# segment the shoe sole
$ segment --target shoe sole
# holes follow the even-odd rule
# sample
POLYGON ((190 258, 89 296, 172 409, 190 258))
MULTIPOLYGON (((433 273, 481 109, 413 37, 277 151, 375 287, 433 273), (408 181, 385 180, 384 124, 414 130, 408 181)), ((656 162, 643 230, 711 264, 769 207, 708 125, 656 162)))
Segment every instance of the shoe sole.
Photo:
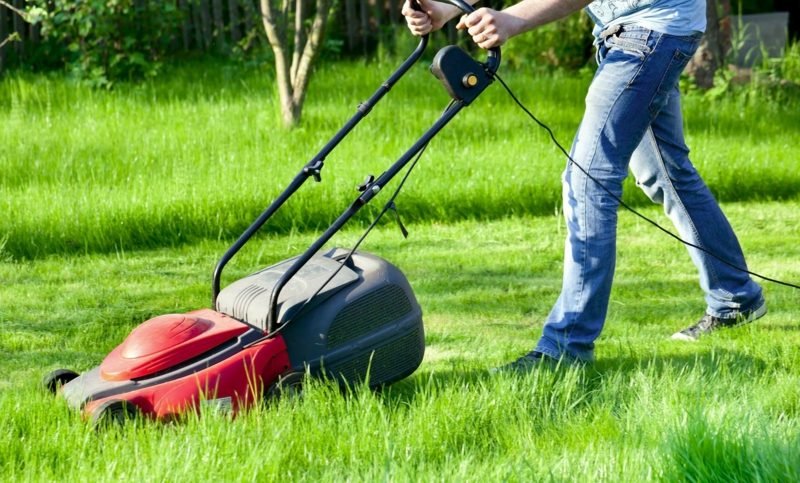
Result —
POLYGON ((677 332, 672 335, 670 339, 674 340, 689 342, 696 342, 700 339, 699 338, 693 337, 688 335, 681 332, 677 332))
MULTIPOLYGON (((767 312, 767 304, 763 303, 762 305, 750 313, 747 317, 737 321, 732 325, 726 328, 731 328, 740 326, 754 321, 764 316, 767 312)), ((671 340, 677 340, 691 342, 695 342, 699 340, 699 337, 692 337, 681 332, 677 332, 671 336, 671 340)))

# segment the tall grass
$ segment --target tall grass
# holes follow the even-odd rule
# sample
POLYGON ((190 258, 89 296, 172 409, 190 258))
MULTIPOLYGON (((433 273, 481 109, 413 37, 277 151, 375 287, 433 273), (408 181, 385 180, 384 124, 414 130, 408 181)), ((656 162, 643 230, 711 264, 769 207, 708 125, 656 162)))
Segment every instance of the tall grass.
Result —
MULTIPOLYGON (((796 481, 800 476, 800 392, 800 366, 797 294, 784 286, 764 285, 771 313, 757 323, 690 344, 668 340, 669 334, 696 319, 705 307, 686 250, 628 214, 620 216, 618 269, 607 326, 597 346, 598 363, 585 367, 562 367, 521 376, 488 374, 487 369, 510 360, 531 348, 560 285, 563 236, 561 218, 554 215, 447 224, 411 223, 407 241, 391 223, 377 228, 364 247, 388 258, 406 273, 424 310, 427 349, 423 364, 413 376, 377 393, 358 387, 343 395, 326 383, 311 383, 303 398, 260 407, 232 419, 215 413, 166 426, 148 422, 123 429, 96 433, 61 401, 35 390, 42 373, 59 366, 82 371, 94 366, 142 320, 160 313, 179 312, 207 306, 210 267, 227 243, 212 241, 172 249, 77 256, 0 263, 0 327, 0 474, 4 480, 115 481, 125 479, 180 481, 267 481, 285 479, 304 481, 796 481)), ((800 211, 794 203, 725 204, 753 269, 792 281, 800 280, 800 211)), ((294 254, 312 240, 310 232, 263 238, 245 249, 226 277, 232 280, 253 269, 294 254)), ((335 243, 346 246, 359 237, 360 229, 341 232, 335 243)), ((659 218, 657 208, 646 213, 659 218)))
MULTIPOLYGON (((370 64, 346 63, 324 65, 313 79, 302 128, 290 132, 279 127, 270 72, 256 67, 204 64, 173 68, 167 76, 139 85, 122 85, 113 92, 96 91, 56 78, 11 75, 0 80, 0 205, 0 240, 4 240, 3 254, 16 258, 161 247, 237 236, 274 197, 397 66, 387 62, 370 64)), ((493 219, 514 214, 547 214, 560 204, 559 174, 565 163, 546 135, 517 110, 499 86, 493 86, 446 128, 431 144, 399 203, 402 215, 409 220, 493 219)), ((721 200, 790 199, 797 196, 800 179, 794 135, 800 116, 793 106, 774 103, 759 105, 727 100, 710 103, 698 95, 686 98, 687 132, 696 162, 721 200)), ((354 186, 368 174, 379 174, 433 122, 448 100, 444 91, 422 66, 413 69, 328 159, 322 184, 311 183, 269 225, 266 230, 280 233, 328 224, 355 194, 354 186)), ((503 74, 524 102, 554 129, 562 144, 568 145, 579 120, 588 77, 515 70, 503 74)), ((633 204, 645 200, 630 187, 626 195, 633 204)))

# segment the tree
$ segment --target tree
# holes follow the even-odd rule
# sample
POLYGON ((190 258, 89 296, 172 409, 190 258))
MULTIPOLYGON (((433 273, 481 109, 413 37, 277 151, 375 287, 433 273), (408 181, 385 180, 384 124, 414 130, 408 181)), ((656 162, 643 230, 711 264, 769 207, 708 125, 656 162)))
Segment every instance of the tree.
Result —
POLYGON ((287 127, 295 126, 299 122, 313 63, 318 53, 324 33, 331 2, 330 0, 315 0, 313 12, 309 7, 310 0, 260 0, 260 4, 263 24, 275 58, 276 77, 282 120, 287 127))
POLYGON ((707 23, 706 32, 696 53, 685 70, 689 76, 693 77, 697 86, 706 89, 713 87, 715 74, 719 68, 723 67, 726 56, 730 48, 730 39, 731 35, 730 22, 731 5, 729 0, 707 0, 707 23))

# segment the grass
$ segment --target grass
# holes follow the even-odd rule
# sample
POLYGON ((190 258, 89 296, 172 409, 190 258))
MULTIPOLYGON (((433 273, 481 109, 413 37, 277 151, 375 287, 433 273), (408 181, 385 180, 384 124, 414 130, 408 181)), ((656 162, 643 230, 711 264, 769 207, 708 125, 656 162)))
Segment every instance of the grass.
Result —
MULTIPOLYGON (((798 291, 765 283, 770 313, 760 322, 688 345, 668 340, 670 334, 697 319, 705 306, 685 249, 628 213, 620 216, 618 268, 607 325, 599 341, 595 365, 537 372, 528 376, 488 375, 487 369, 515 358, 533 345, 560 286, 564 229, 558 208, 562 159, 542 131, 531 126, 495 85, 435 139, 397 203, 412 236, 405 241, 388 217, 363 247, 388 258, 406 273, 423 308, 427 344, 424 362, 414 375, 378 393, 357 387, 344 397, 325 383, 312 384, 304 398, 257 408, 232 420, 216 413, 166 426, 148 423, 97 434, 63 403, 37 390, 43 373, 61 366, 83 371, 97 365, 136 325, 153 316, 208 306, 212 266, 226 247, 373 90, 394 66, 341 64, 323 66, 314 80, 303 127, 292 132, 277 128, 271 78, 259 69, 210 64, 179 69, 152 83, 100 93, 54 78, 13 75, 0 81, 0 281, 0 478, 7 480, 106 481, 128 479, 178 481, 241 480, 642 481, 794 481, 800 479, 800 376, 798 291)), ((800 278, 800 173, 794 136, 800 119, 796 106, 731 98, 713 102, 692 94, 685 99, 687 133, 695 161, 727 211, 754 271, 796 283, 800 278)), ((355 194, 352 187, 368 173, 378 174, 432 122, 447 99, 422 68, 413 70, 331 156, 321 184, 311 184, 227 267, 225 283, 305 249, 315 236, 309 229, 327 224, 355 194)), ((587 77, 512 71, 504 75, 520 97, 568 143, 578 121, 587 77)), ((334 241, 343 247, 353 243, 377 206, 371 206, 334 241)), ((666 219, 628 185, 625 198, 661 222, 666 219)))
MULTIPOLYGON (((407 274, 424 309, 427 347, 424 363, 413 376, 377 394, 358 388, 345 397, 325 384, 313 385, 304 399, 257 409, 232 420, 213 414, 168 427, 150 423, 97 435, 61 402, 36 390, 42 373, 62 365, 83 371, 97 364, 138 322, 155 315, 207 306, 210 270, 225 244, 213 241, 170 249, 61 257, 2 263, 0 361, 0 432, 6 440, 0 450, 0 475, 10 480, 272 480, 282 478, 310 481, 353 480, 550 480, 785 481, 800 478, 796 455, 800 447, 800 368, 797 293, 783 286, 765 285, 771 313, 758 323, 692 344, 670 341, 667 336, 696 318, 704 306, 686 250, 629 215, 621 216, 618 270, 607 328, 598 343, 598 363, 588 367, 544 371, 524 377, 488 375, 487 369, 517 356, 532 346, 559 287, 562 236, 561 220, 555 215, 445 224, 413 223, 406 241, 390 222, 373 233, 365 248, 391 259, 407 274)), ((737 203, 724 206, 737 229, 752 268, 788 280, 800 280, 798 203, 737 203)), ((312 240, 311 233, 269 236, 246 248, 225 279, 232 280, 261 265, 295 254, 312 240)), ((353 242, 361 231, 348 229, 335 240, 342 246, 353 242)), ((654 208, 647 215, 663 218, 654 208)))
MULTIPOLYGON (((270 76, 258 69, 204 64, 175 71, 169 79, 102 92, 46 77, 9 76, 0 81, 0 210, 7 215, 0 219, 0 240, 5 240, 4 254, 16 258, 163 247, 236 236, 289 182, 296 173, 394 69, 395 64, 336 64, 323 67, 313 81, 302 128, 289 133, 276 125, 276 109, 270 76)), ((401 209, 408 220, 498 219, 509 215, 548 215, 559 205, 559 175, 565 162, 546 134, 516 109, 499 85, 493 86, 433 141, 403 197, 401 209)), ((794 136, 800 117, 798 106, 724 100, 712 103, 695 94, 686 100, 687 130, 695 161, 721 201, 796 199, 800 185, 794 136)), ((325 225, 353 195, 353 186, 368 174, 378 174, 431 124, 447 102, 445 93, 421 66, 413 70, 329 158, 323 184, 304 190, 266 229, 280 233, 325 225)), ((568 145, 579 121, 588 76, 560 74, 543 76, 523 70, 503 74, 524 102, 554 129, 562 144, 568 145)), ((629 184, 628 200, 640 205, 645 201, 629 184)))

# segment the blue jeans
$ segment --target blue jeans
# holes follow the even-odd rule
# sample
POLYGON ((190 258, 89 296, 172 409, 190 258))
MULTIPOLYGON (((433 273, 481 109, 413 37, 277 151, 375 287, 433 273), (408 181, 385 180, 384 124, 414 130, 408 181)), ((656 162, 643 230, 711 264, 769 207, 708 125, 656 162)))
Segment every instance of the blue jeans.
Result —
MULTIPOLYGON (((571 150, 572 158, 619 198, 622 194, 622 185, 629 168, 640 187, 653 202, 660 203, 684 240, 709 250, 734 265, 747 268, 737 237, 713 196, 688 158, 689 150, 684 141, 678 83, 680 74, 697 48, 699 36, 681 37, 668 35, 633 26, 627 26, 599 43, 599 66, 586 97, 586 110, 571 150)), ((546 321, 542 336, 534 350, 550 356, 589 360, 593 358, 594 341, 600 334, 606 318, 615 265, 618 201, 569 161, 563 175, 563 208, 567 226, 562 291, 546 321)), ((700 285, 705 294, 707 313, 717 317, 733 317, 737 312, 756 308, 763 303, 761 288, 747 275, 697 249, 689 248, 690 255, 699 272, 700 285)))

